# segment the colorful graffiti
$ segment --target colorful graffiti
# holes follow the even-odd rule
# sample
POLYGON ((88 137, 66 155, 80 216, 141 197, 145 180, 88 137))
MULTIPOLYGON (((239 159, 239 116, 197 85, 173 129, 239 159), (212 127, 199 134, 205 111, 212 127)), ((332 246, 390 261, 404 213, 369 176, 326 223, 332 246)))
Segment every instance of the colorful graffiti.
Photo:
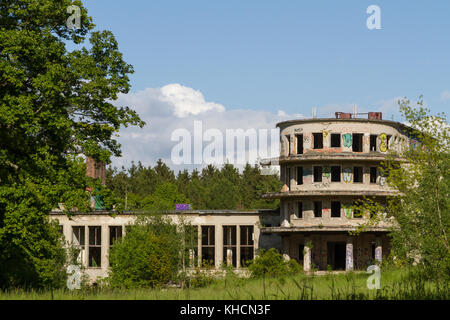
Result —
POLYGON ((343 143, 344 147, 348 147, 348 148, 352 146, 352 135, 349 133, 347 133, 342 135, 343 143))
POLYGON ((324 140, 325 138, 326 140, 329 135, 330 131, 328 130, 322 130, 324 140))
POLYGON ((344 168, 343 171, 343 181, 346 183, 350 183, 352 181, 353 171, 352 173, 352 168, 344 168))
POLYGON ((346 270, 353 270, 353 244, 351 243, 347 243, 346 246, 346 270))
POLYGON ((351 219, 352 215, 352 205, 350 204, 344 204, 343 207, 345 216, 347 217, 345 218, 351 219))
POLYGON ((386 183, 386 177, 380 177, 380 178, 379 182, 381 186, 384 186, 386 183))
POLYGON ((328 166, 324 166, 323 169, 323 177, 329 178, 331 173, 331 168, 328 166))
POLYGON ((379 138, 379 150, 382 152, 386 152, 388 147, 387 135, 385 133, 381 133, 378 138, 379 138))

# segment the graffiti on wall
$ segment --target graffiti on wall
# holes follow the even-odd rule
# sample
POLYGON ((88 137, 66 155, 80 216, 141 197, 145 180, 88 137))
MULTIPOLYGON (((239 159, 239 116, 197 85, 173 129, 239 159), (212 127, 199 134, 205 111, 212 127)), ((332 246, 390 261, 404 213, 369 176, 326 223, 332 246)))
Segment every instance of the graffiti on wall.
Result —
POLYGON ((329 135, 330 131, 328 130, 322 130, 324 140, 325 139, 327 139, 329 135))
POLYGON ((379 150, 382 152, 386 152, 388 147, 387 136, 385 133, 381 133, 378 138, 379 138, 379 150))
POLYGON ((351 147, 352 143, 352 135, 349 133, 347 133, 342 135, 343 143, 344 147, 349 147, 347 148, 351 147))
POLYGON ((343 207, 345 216, 347 217, 345 218, 351 219, 352 215, 352 205, 350 204, 344 204, 343 207))
POLYGON ((352 169, 347 167, 343 169, 343 180, 345 183, 349 183, 353 180, 352 179, 353 174, 352 169))
POLYGON ((328 166, 324 166, 323 169, 323 177, 329 178, 331 173, 331 168, 328 166))

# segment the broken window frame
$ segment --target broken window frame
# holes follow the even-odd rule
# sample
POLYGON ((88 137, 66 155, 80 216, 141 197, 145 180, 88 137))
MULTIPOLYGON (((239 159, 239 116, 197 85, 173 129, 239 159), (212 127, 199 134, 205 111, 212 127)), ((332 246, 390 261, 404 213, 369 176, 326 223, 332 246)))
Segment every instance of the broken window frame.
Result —
POLYGON ((102 252, 101 248, 102 248, 101 242, 102 234, 102 227, 100 226, 88 226, 88 267, 91 268, 101 268, 102 256, 102 252), (96 262, 95 256, 99 259, 96 262), (95 261, 95 265, 91 262, 95 261), (93 231, 93 238, 91 235, 93 231))
POLYGON ((359 184, 364 182, 364 167, 360 166, 354 166, 353 169, 353 183, 359 183, 359 184))
POLYGON ((297 166, 296 169, 297 177, 296 182, 297 180, 297 185, 302 185, 303 183, 303 166, 297 166))
POLYGON ((370 142, 369 151, 372 152, 376 152, 377 150, 377 145, 378 135, 374 134, 371 134, 370 137, 370 142))
POLYGON ((314 200, 313 205, 314 218, 322 218, 322 216, 323 206, 322 201, 315 201, 314 200))
POLYGON ((330 217, 333 218, 340 218, 341 216, 341 212, 342 206, 340 201, 331 201, 330 208, 330 217), (337 204, 338 204, 338 208, 337 208, 333 206, 337 204), (336 215, 336 211, 338 212, 336 215))
POLYGON ((299 219, 303 219, 303 203, 302 201, 298 201, 297 204, 297 211, 296 218, 299 219))
POLYGON ((341 146, 341 133, 331 133, 330 142, 330 147, 333 148, 340 148, 341 146))
POLYGON ((303 134, 296 134, 297 144, 297 154, 303 154, 303 134))
POLYGON ((352 151, 355 152, 363 152, 363 133, 353 133, 352 136, 352 151))
POLYGON ((319 133, 313 133, 313 149, 323 149, 323 133, 321 132, 319 133))
POLYGON ((252 225, 244 225, 239 227, 240 231, 240 266, 243 267, 247 267, 248 265, 248 261, 252 261, 254 258, 254 226, 252 225))
POLYGON ((226 265, 227 263, 227 251, 230 250, 232 251, 232 266, 235 267, 237 266, 237 226, 235 225, 224 225, 223 227, 222 225, 223 237, 223 260, 222 260, 226 265))
POLYGON ((84 265, 85 261, 86 247, 85 236, 86 230, 85 226, 72 226, 72 244, 76 249, 80 251, 77 257, 77 262, 80 264, 84 265))
POLYGON ((377 182, 378 171, 378 167, 370 167, 370 183, 372 184, 376 184, 377 182))
POLYGON ((215 225, 205 225, 201 227, 201 266, 215 266, 215 225), (211 258, 213 259, 204 259, 205 257, 211 258))
POLYGON ((341 173, 342 169, 341 166, 331 166, 330 169, 330 176, 331 182, 341 182, 341 173), (335 170, 336 170, 337 167, 338 169, 337 174, 335 170), (334 171, 333 169, 334 167, 334 171))
POLYGON ((323 171, 322 166, 313 166, 313 182, 322 182, 322 177, 323 171), (317 173, 316 171, 317 169, 317 173))

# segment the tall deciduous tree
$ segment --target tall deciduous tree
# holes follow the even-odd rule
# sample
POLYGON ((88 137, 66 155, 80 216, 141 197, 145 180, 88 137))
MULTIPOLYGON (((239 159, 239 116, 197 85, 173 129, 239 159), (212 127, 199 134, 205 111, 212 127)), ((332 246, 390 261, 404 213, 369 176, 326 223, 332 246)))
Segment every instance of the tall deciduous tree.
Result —
MULTIPOLYGON (((130 87, 128 75, 133 72, 132 66, 124 62, 113 34, 108 31, 93 31, 94 25, 81 1, 61 0, 1 0, 0 5, 0 287, 15 286, 29 286, 36 287, 53 286, 61 271, 64 254, 60 245, 60 237, 54 225, 49 222, 48 213, 60 203, 65 203, 65 208, 88 210, 88 196, 85 191, 87 184, 106 195, 98 181, 91 181, 84 177, 84 164, 75 157, 80 154, 86 154, 99 160, 108 162, 111 155, 120 156, 120 147, 114 136, 121 126, 134 125, 144 125, 137 114, 128 107, 118 107, 112 103, 120 93, 127 93, 130 87), (80 13, 80 24, 77 29, 70 29, 68 7, 76 4, 80 13), (67 44, 76 44, 78 49, 68 52, 67 44), (86 39, 90 39, 86 47, 81 47, 86 39)), ((111 203, 106 199, 106 206, 111 208, 111 203)))

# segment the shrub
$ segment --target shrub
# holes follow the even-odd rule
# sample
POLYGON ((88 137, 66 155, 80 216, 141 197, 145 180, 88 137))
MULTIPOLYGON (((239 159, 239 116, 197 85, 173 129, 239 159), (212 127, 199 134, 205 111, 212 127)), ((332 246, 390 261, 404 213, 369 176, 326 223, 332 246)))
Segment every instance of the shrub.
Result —
POLYGON ((133 225, 129 228, 125 237, 114 244, 110 252, 110 274, 108 280, 109 284, 114 287, 136 288, 137 287, 155 287, 163 285, 176 278, 180 263, 181 242, 175 228, 170 222, 154 218, 149 223, 133 225))
POLYGON ((288 261, 285 260, 283 256, 276 249, 272 248, 266 251, 262 249, 254 260, 250 262, 249 269, 251 272, 253 277, 272 276, 274 277, 300 273, 302 270, 301 265, 296 261, 292 259, 288 261))

